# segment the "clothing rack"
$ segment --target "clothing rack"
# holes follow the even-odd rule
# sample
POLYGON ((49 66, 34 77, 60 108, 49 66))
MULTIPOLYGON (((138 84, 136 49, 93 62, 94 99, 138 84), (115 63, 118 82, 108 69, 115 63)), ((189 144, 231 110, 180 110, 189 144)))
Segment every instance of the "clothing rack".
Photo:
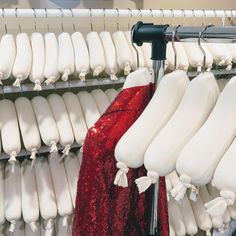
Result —
POLYGON ((236 10, 181 10, 183 9, 175 10, 169 9, 165 10, 161 9, 145 9, 141 10, 137 9, 81 9, 23 9, 6 9, 2 8, 4 9, 0 9, 0 16, 3 17, 20 17, 18 18, 25 17, 39 17, 46 18, 44 17, 53 18, 64 17, 68 18, 73 17, 116 17, 131 17, 129 16, 136 17, 183 17, 190 18, 194 17, 201 18, 205 17, 210 18, 235 17, 236 17, 236 10))
MULTIPOLYGON (((221 27, 217 26, 195 27, 187 27, 183 26, 173 27, 169 27, 169 25, 156 25, 148 23, 144 23, 140 21, 132 27, 132 41, 140 47, 144 42, 152 44, 152 54, 151 59, 153 60, 154 78, 156 88, 164 75, 164 64, 166 57, 166 46, 167 42, 172 41, 185 41, 192 42, 197 40, 200 45, 202 40, 209 42, 236 42, 236 27, 234 26, 221 27)), ((158 187, 155 183, 153 194, 152 209, 151 216, 150 235, 157 235, 157 223, 158 193, 158 187)))

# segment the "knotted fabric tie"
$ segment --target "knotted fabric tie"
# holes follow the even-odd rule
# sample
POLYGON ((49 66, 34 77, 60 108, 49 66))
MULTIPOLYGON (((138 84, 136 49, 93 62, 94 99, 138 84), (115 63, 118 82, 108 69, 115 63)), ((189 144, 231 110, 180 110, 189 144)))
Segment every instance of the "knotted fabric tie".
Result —
POLYGON ((209 215, 211 216, 214 227, 219 228, 221 228, 224 222, 224 220, 227 220, 227 207, 233 205, 235 200, 235 193, 226 190, 222 190, 220 193, 221 197, 216 198, 209 202, 205 204, 205 207, 209 215))
POLYGON ((181 175, 179 179, 180 180, 178 184, 171 190, 171 194, 174 199, 178 202, 183 199, 185 195, 188 188, 195 188, 191 183, 191 178, 189 176, 185 175, 181 175))
POLYGON ((115 178, 114 183, 116 185, 123 187, 128 187, 128 183, 127 174, 129 170, 129 168, 122 162, 117 162, 117 164, 116 165, 119 170, 118 171, 115 178))
POLYGON ((60 157, 59 161, 62 161, 67 155, 68 157, 69 152, 71 148, 71 145, 66 145, 62 152, 64 154, 60 157))
POLYGON ((153 171, 148 171, 147 174, 147 176, 143 177, 141 177, 135 180, 135 182, 138 188, 139 192, 140 193, 145 192, 151 185, 152 184, 158 183, 157 182, 159 178, 159 177, 158 173, 157 173, 153 171))

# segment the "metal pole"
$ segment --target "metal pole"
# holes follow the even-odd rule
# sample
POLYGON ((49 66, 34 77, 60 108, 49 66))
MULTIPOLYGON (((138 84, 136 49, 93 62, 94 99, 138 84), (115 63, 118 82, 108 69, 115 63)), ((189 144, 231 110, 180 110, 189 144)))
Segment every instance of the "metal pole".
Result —
MULTIPOLYGON (((158 207, 158 197, 159 183, 156 183, 154 186, 153 190, 152 203, 151 217, 150 228, 150 235, 156 235, 157 231, 158 215, 157 211, 158 207)), ((165 64, 165 60, 153 60, 153 66, 154 80, 156 90, 158 86, 158 85, 163 77, 164 76, 165 64)))

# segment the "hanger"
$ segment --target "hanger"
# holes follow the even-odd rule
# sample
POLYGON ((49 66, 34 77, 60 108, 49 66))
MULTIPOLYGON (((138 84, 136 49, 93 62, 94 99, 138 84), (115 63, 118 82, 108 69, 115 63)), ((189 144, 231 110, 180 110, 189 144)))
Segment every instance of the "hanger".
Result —
POLYGON ((45 13, 45 15, 47 23, 47 30, 49 33, 49 29, 48 18, 47 9, 45 8, 44 7, 45 13))
MULTIPOLYGON (((72 8, 70 8, 72 19, 74 20, 74 14, 72 8)), ((72 23, 74 32, 76 32, 76 28, 73 20, 73 25, 72 23)))
POLYGON ((5 32, 7 35, 8 32, 6 23, 5 18, 5 10, 6 9, 2 8, 2 16, 4 23, 5 32))
POLYGON ((103 30, 106 31, 106 20, 105 22, 106 16, 106 10, 107 9, 103 8, 103 30))
POLYGON ((89 8, 90 16, 90 27, 91 33, 93 31, 93 27, 92 18, 92 10, 93 9, 89 8))
MULTIPOLYGON (((18 8, 15 8, 15 16, 17 20, 18 18, 18 8)), ((19 31, 21 34, 22 32, 22 31, 20 23, 18 23, 19 31)))
POLYGON ((119 17, 120 17, 119 13, 119 9, 117 8, 116 7, 117 15, 117 31, 120 31, 119 24, 119 17))
POLYGON ((61 27, 63 33, 64 31, 64 24, 63 26, 64 13, 62 9, 63 8, 59 8, 59 9, 61 12, 61 27))

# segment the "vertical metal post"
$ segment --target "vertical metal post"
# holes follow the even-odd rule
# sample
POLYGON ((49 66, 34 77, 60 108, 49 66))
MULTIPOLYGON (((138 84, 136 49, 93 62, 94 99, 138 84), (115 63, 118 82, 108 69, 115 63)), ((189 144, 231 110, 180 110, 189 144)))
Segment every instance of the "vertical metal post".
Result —
MULTIPOLYGON (((155 184, 153 189, 152 204, 151 218, 150 227, 150 235, 155 235, 157 234, 158 214, 158 196, 159 182, 155 184)), ((154 78, 155 88, 157 88, 161 80, 164 75, 165 64, 165 60, 153 60, 153 68, 154 78)))

